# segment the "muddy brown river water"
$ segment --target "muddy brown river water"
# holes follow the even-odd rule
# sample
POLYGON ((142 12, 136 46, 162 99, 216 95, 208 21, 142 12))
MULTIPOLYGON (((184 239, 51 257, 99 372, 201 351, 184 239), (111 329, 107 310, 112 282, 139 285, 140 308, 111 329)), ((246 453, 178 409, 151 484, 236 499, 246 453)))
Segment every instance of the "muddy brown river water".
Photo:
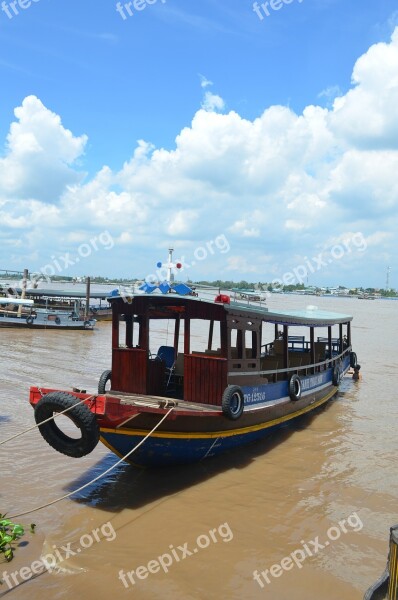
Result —
MULTIPOLYGON (((123 464, 81 494, 17 520, 23 524, 37 523, 36 535, 27 534, 12 563, 0 563, 0 595, 15 600, 137 599, 144 600, 268 599, 277 600, 359 600, 385 567, 389 527, 398 521, 397 413, 397 376, 398 302, 275 295, 268 303, 271 308, 304 308, 307 304, 354 315, 353 344, 363 371, 360 383, 344 378, 338 397, 323 409, 265 441, 197 465, 148 471, 123 464)), ((110 323, 99 323, 95 332, 61 332, 0 330, 0 441, 35 423, 27 398, 30 384, 69 390, 74 386, 94 391, 101 371, 110 367, 110 323)), ((73 490, 118 461, 102 444, 90 456, 76 460, 56 453, 44 441, 36 429, 0 448, 0 512, 14 514, 28 510, 73 490)))

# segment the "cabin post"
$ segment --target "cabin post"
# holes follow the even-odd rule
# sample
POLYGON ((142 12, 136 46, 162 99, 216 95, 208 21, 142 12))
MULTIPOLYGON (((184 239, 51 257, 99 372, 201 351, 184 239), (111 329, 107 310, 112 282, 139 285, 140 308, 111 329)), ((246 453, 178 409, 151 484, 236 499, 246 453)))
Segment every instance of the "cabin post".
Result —
POLYGON ((142 317, 141 316, 140 325, 139 346, 140 348, 145 350, 149 350, 149 318, 147 315, 142 317))
MULTIPOLYGON (((332 328, 330 325, 328 328, 328 338, 329 354, 329 358, 332 359, 332 353, 333 355, 332 348, 332 328)), ((328 365, 331 366, 331 364, 328 365)))
POLYGON ((113 307, 112 316, 112 348, 114 349, 119 347, 119 312, 117 304, 115 303, 113 307))
MULTIPOLYGON (((284 341, 283 348, 283 368, 288 370, 289 366, 288 345, 288 326, 284 324, 283 329, 283 343, 284 341)), ((288 374, 286 374, 286 377, 288 377, 288 374)))
POLYGON ((278 339, 279 334, 278 325, 279 324, 275 324, 275 334, 274 339, 278 339))
POLYGON ((244 358, 243 357, 243 331, 240 329, 238 329, 237 332, 237 347, 238 357, 244 358))
POLYGON ((185 319, 184 330, 184 354, 186 355, 190 354, 190 320, 187 316, 185 319))
POLYGON ((208 343, 207 347, 210 351, 212 348, 213 335, 214 327, 214 320, 211 320, 210 323, 209 330, 208 343))
MULTIPOLYGON (((314 327, 310 327, 310 358, 311 364, 315 364, 315 338, 314 327)), ((316 371, 316 367, 312 367, 311 372, 313 375, 316 371)))
POLYGON ((221 332, 220 330, 221 344, 221 356, 225 358, 228 358, 228 329, 226 320, 222 321, 221 320, 220 326, 221 332))
POLYGON ((133 346, 133 315, 129 314, 130 315, 125 315, 126 325, 126 347, 128 348, 132 348, 133 346))
POLYGON ((251 358, 256 359, 260 358, 259 339, 260 336, 257 331, 252 331, 252 354, 251 358))
POLYGON ((339 353, 341 354, 343 351, 343 323, 339 324, 339 353))
POLYGON ((347 324, 347 337, 348 345, 350 348, 351 344, 351 324, 349 321, 347 324))
POLYGON ((180 315, 178 315, 175 321, 174 338, 175 360, 177 358, 179 343, 180 323, 180 315))

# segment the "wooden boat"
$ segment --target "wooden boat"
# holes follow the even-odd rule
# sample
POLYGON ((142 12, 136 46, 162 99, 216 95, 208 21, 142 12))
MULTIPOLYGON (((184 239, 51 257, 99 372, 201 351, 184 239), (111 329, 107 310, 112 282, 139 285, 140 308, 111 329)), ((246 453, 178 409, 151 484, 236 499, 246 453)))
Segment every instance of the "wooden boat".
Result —
POLYGON ((56 413, 68 409, 68 415, 81 431, 81 439, 70 438, 51 421, 40 426, 41 434, 52 447, 68 456, 79 457, 92 451, 99 439, 117 455, 124 458, 147 437, 128 461, 143 466, 170 465, 198 461, 261 438, 287 423, 323 405, 336 395, 342 376, 358 362, 351 346, 351 316, 311 309, 295 311, 272 311, 258 305, 231 301, 229 296, 220 294, 211 301, 187 295, 180 296, 169 289, 169 293, 139 293, 129 296, 110 298, 113 312, 112 331, 112 366, 101 375, 98 392, 93 395, 77 391, 71 392, 31 387, 30 401, 38 424, 56 413))
MULTIPOLYGON (((26 290, 26 297, 34 300, 36 306, 40 308, 66 311, 78 309, 80 319, 84 322, 85 320, 106 321, 112 321, 112 311, 107 299, 109 292, 89 291, 89 306, 86 312, 87 292, 85 291, 37 288, 32 289, 30 288, 26 290), (75 307, 76 300, 78 303, 77 307, 75 307), (96 300, 95 304, 91 301, 96 300)), ((14 288, 13 292, 22 293, 22 288, 14 288)))
POLYGON ((60 330, 91 330, 95 327, 96 319, 90 319, 82 320, 75 310, 69 311, 54 310, 35 307, 33 299, 25 299, 8 297, 0 298, 0 327, 13 328, 45 329, 60 330))

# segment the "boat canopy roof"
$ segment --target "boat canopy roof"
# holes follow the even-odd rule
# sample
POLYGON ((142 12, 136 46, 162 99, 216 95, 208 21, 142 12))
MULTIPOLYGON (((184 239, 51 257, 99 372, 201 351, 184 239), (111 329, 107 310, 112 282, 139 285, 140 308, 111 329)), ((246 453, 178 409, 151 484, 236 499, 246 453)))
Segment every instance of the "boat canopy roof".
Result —
POLYGON ((130 296, 124 296, 115 295, 107 298, 112 304, 116 303, 119 307, 125 303, 130 306, 135 299, 146 300, 151 308, 166 306, 170 304, 177 304, 181 306, 187 306, 196 303, 204 305, 216 307, 220 310, 224 309, 225 313, 234 316, 247 318, 260 319, 267 322, 283 325, 318 327, 323 327, 351 322, 353 318, 352 316, 334 312, 320 310, 315 307, 309 307, 303 310, 282 311, 271 311, 263 306, 246 305, 239 302, 230 301, 230 303, 215 302, 195 297, 182 297, 175 294, 137 294, 130 296))
MULTIPOLYGON (((86 299, 86 291, 78 290, 62 290, 56 289, 34 288, 29 288, 25 291, 27 295, 37 297, 59 298, 78 299, 86 299)), ((106 300, 109 296, 109 291, 100 292, 98 291, 90 291, 90 299, 99 299, 106 300)), ((21 288, 14 288, 16 292, 22 292, 21 288)))
MULTIPOLYGON (((304 310, 280 311, 269 311, 262 317, 265 321, 277 324, 284 325, 309 326, 320 327, 329 326, 335 324, 346 323, 351 321, 353 317, 349 315, 316 309, 308 309, 304 310)), ((248 312, 251 313, 258 312, 251 308, 248 312)), ((234 305, 231 310, 235 311, 234 305)))
POLYGON ((14 305, 31 306, 34 304, 34 300, 16 298, 10 297, 3 297, 5 298, 0 298, 0 305, 6 305, 10 304, 14 305))

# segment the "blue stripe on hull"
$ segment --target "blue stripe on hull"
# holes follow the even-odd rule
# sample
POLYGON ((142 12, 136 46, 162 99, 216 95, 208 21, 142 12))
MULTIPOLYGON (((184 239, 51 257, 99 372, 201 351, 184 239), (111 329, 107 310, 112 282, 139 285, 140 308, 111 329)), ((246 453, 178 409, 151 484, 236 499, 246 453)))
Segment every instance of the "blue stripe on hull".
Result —
MULTIPOLYGON (((283 424, 241 435, 236 435, 223 438, 192 439, 186 438, 181 439, 171 438, 148 438, 141 448, 132 454, 129 462, 142 466, 164 466, 178 464, 186 464, 199 461, 205 458, 218 455, 225 451, 260 439, 268 435, 283 424)), ((136 445, 142 440, 142 436, 114 434, 105 432, 100 435, 102 441, 119 456, 125 456, 136 445)))
MULTIPOLYGON (((196 462, 208 457, 216 456, 226 451, 261 439, 269 435, 277 429, 295 421, 303 415, 300 415, 286 422, 274 425, 255 431, 224 437, 199 438, 155 437, 148 438, 140 448, 132 454, 127 461, 140 466, 164 466, 196 462)), ((101 435, 101 441, 118 456, 123 457, 137 445, 145 437, 138 435, 129 435, 104 431, 101 435)))

